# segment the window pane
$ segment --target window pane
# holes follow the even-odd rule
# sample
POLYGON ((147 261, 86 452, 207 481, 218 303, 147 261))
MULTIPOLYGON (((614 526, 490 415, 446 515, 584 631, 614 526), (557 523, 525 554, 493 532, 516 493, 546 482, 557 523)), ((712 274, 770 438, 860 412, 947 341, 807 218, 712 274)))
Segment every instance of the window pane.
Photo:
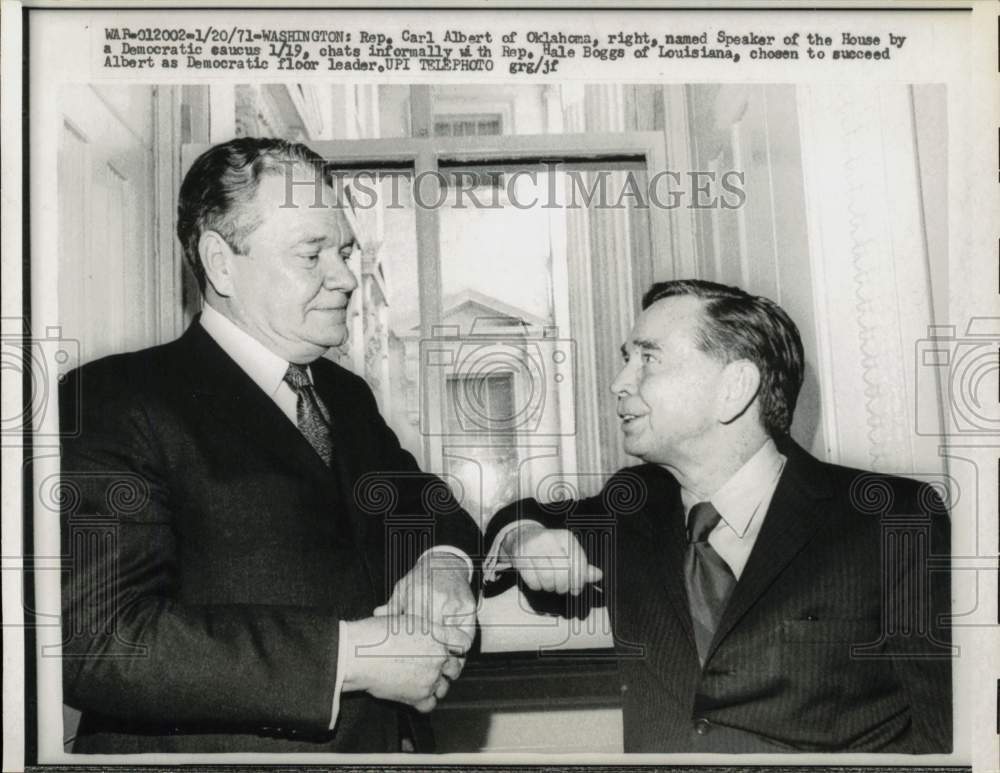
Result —
POLYGON ((568 490, 582 496, 594 494, 608 474, 628 463, 622 451, 610 385, 619 365, 617 351, 631 323, 637 295, 634 277, 642 288, 647 282, 643 267, 649 264, 649 214, 621 192, 643 187, 647 176, 641 163, 619 163, 612 168, 587 166, 583 170, 566 165, 469 165, 448 170, 452 181, 438 210, 444 327, 454 348, 448 365, 447 426, 458 433, 442 441, 445 468, 460 477, 467 509, 485 524, 496 510, 508 502, 499 492, 516 491, 515 497, 547 498, 545 488, 561 476, 573 479, 568 490), (472 180, 497 179, 496 188, 473 188, 472 180))

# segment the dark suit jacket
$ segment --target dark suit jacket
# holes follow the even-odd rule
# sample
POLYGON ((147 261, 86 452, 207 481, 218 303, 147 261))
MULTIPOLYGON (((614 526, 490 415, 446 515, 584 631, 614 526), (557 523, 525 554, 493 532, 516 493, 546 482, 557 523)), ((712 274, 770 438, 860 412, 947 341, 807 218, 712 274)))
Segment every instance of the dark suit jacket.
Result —
POLYGON ((370 390, 360 378, 324 359, 312 364, 315 386, 333 414, 336 461, 327 468, 298 430, 196 322, 175 342, 139 352, 105 358, 72 372, 62 387, 61 408, 64 425, 81 428, 63 444, 64 700, 83 712, 74 751, 120 753, 152 751, 386 751, 398 748, 397 706, 359 693, 344 693, 336 732, 328 732, 336 674, 339 620, 368 617, 425 548, 447 543, 479 556, 480 532, 437 477, 422 474, 381 418, 370 390))
POLYGON ((874 751, 928 753, 949 752, 952 745, 952 696, 949 633, 942 619, 950 612, 949 519, 938 496, 915 481, 823 464, 789 441, 778 445, 788 458, 755 546, 731 597, 703 668, 698 663, 683 577, 685 525, 678 483, 663 467, 646 465, 619 471, 596 497, 554 507, 523 499, 496 514, 487 532, 488 545, 503 526, 518 518, 534 518, 553 528, 573 528, 593 562, 604 568, 604 596, 609 607, 620 670, 626 752, 874 751))

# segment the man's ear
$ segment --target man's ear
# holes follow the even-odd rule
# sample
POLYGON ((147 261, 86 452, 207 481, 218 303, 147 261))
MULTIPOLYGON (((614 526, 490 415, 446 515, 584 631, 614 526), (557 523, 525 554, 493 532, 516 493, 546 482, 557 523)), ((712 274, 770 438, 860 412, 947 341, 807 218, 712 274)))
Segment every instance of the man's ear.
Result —
POLYGON ((199 254, 208 282, 219 296, 227 297, 233 295, 233 273, 235 253, 228 243, 217 231, 207 230, 200 235, 198 246, 199 254))
POLYGON ((718 419, 724 424, 729 424, 744 414, 752 404, 760 389, 761 377, 758 367, 751 361, 743 359, 730 362, 724 368, 721 376, 722 382, 718 419))

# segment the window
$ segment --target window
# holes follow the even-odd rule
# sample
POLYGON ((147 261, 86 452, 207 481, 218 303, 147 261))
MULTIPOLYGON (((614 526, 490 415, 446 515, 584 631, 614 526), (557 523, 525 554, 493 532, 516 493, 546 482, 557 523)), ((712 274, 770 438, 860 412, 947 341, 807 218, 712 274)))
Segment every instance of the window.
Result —
POLYGON ((480 376, 449 376, 447 382, 448 402, 446 406, 446 423, 448 434, 473 438, 478 442, 491 447, 513 448, 516 425, 514 386, 514 375, 511 371, 480 376))
POLYGON ((498 136, 502 134, 502 118, 501 114, 486 113, 488 114, 458 114, 438 115, 434 116, 434 135, 440 137, 498 136))
POLYGON ((516 373, 497 371, 481 375, 453 375, 447 377, 445 423, 450 441, 444 452, 444 469, 450 480, 456 482, 463 494, 463 503, 479 520, 515 499, 519 464, 517 441, 516 373))
MULTIPOLYGON (((440 137, 456 137, 499 136, 503 134, 503 116, 499 113, 484 113, 480 114, 439 114, 434 116, 434 135, 440 137)), ((470 169, 452 171, 448 177, 449 184, 459 187, 468 187, 471 181, 471 188, 485 188, 503 190, 505 182, 503 173, 494 171, 470 169)))

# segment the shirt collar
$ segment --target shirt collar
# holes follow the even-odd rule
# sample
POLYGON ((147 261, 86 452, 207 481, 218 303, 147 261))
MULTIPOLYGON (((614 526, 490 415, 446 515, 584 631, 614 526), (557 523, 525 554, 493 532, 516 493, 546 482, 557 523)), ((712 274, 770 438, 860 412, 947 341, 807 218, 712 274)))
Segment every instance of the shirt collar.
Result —
POLYGON ((288 361, 275 354, 256 339, 241 329, 232 321, 207 303, 203 303, 200 322, 204 329, 253 381, 269 396, 273 398, 282 384, 289 365, 288 361))
MULTIPOLYGON (((783 469, 786 459, 778 450, 773 440, 768 438, 758 451, 719 489, 709 498, 723 520, 740 538, 744 536, 763 502, 773 490, 776 482, 783 469)), ((696 503, 694 495, 682 489, 682 500, 687 512, 696 503)))

